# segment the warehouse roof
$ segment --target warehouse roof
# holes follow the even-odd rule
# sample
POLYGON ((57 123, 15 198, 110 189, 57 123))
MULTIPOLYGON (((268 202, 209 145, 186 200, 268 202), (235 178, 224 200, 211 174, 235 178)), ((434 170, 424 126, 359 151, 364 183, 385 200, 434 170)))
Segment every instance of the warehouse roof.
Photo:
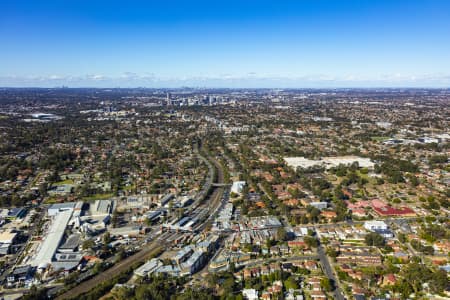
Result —
POLYGON ((51 264, 54 255, 60 243, 65 231, 65 229, 72 215, 72 211, 66 210, 58 213, 54 219, 45 237, 45 238, 41 244, 35 257, 31 264, 34 266, 38 266, 42 265, 51 264))

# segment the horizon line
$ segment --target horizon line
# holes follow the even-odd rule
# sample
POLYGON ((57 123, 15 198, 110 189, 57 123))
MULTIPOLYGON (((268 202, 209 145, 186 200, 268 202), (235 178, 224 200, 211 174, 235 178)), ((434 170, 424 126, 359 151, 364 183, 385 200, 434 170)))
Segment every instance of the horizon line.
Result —
POLYGON ((277 89, 282 90, 329 90, 352 89, 356 90, 359 89, 364 89, 368 90, 373 89, 417 89, 428 89, 443 90, 450 89, 450 86, 380 86, 342 86, 332 87, 328 86, 320 87, 230 87, 212 87, 190 86, 168 87, 167 86, 155 87, 136 86, 134 87, 122 87, 118 86, 114 87, 110 86, 109 87, 93 86, 68 86, 62 85, 64 86, 45 87, 47 86, 0 86, 0 89, 147 89, 151 89, 155 90, 160 89, 168 90, 172 89, 201 89, 205 90, 224 89, 234 90, 245 89, 275 90, 277 89))

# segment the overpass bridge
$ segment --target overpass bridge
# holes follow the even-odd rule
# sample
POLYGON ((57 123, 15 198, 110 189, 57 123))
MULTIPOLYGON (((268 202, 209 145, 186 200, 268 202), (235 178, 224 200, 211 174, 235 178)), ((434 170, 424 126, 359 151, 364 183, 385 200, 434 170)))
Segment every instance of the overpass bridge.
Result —
POLYGON ((221 183, 213 183, 212 186, 215 187, 231 187, 232 185, 233 184, 221 183))

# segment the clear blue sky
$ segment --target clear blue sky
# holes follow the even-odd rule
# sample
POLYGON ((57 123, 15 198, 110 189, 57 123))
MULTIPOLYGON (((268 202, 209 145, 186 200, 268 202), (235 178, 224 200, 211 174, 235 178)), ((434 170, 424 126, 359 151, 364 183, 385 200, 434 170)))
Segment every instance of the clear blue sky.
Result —
POLYGON ((378 86, 450 86, 450 0, 360 0, 326 1, 322 0, 264 1, 239 0, 215 1, 138 1, 28 0, 5 0, 0 2, 0 86, 146 86, 153 87, 168 86, 291 87, 378 86))

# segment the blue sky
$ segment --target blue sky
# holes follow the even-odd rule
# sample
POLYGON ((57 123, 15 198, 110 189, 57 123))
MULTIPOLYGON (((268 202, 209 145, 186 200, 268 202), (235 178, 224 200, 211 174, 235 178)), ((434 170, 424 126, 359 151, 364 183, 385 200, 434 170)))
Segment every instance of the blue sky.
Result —
POLYGON ((72 86, 127 87, 141 86, 154 87, 198 86, 211 87, 342 87, 405 86, 450 87, 450 1, 440 0, 363 0, 327 1, 323 0, 263 1, 242 0, 214 1, 97 1, 93 0, 37 1, 6 0, 0 2, 0 86, 72 86))

